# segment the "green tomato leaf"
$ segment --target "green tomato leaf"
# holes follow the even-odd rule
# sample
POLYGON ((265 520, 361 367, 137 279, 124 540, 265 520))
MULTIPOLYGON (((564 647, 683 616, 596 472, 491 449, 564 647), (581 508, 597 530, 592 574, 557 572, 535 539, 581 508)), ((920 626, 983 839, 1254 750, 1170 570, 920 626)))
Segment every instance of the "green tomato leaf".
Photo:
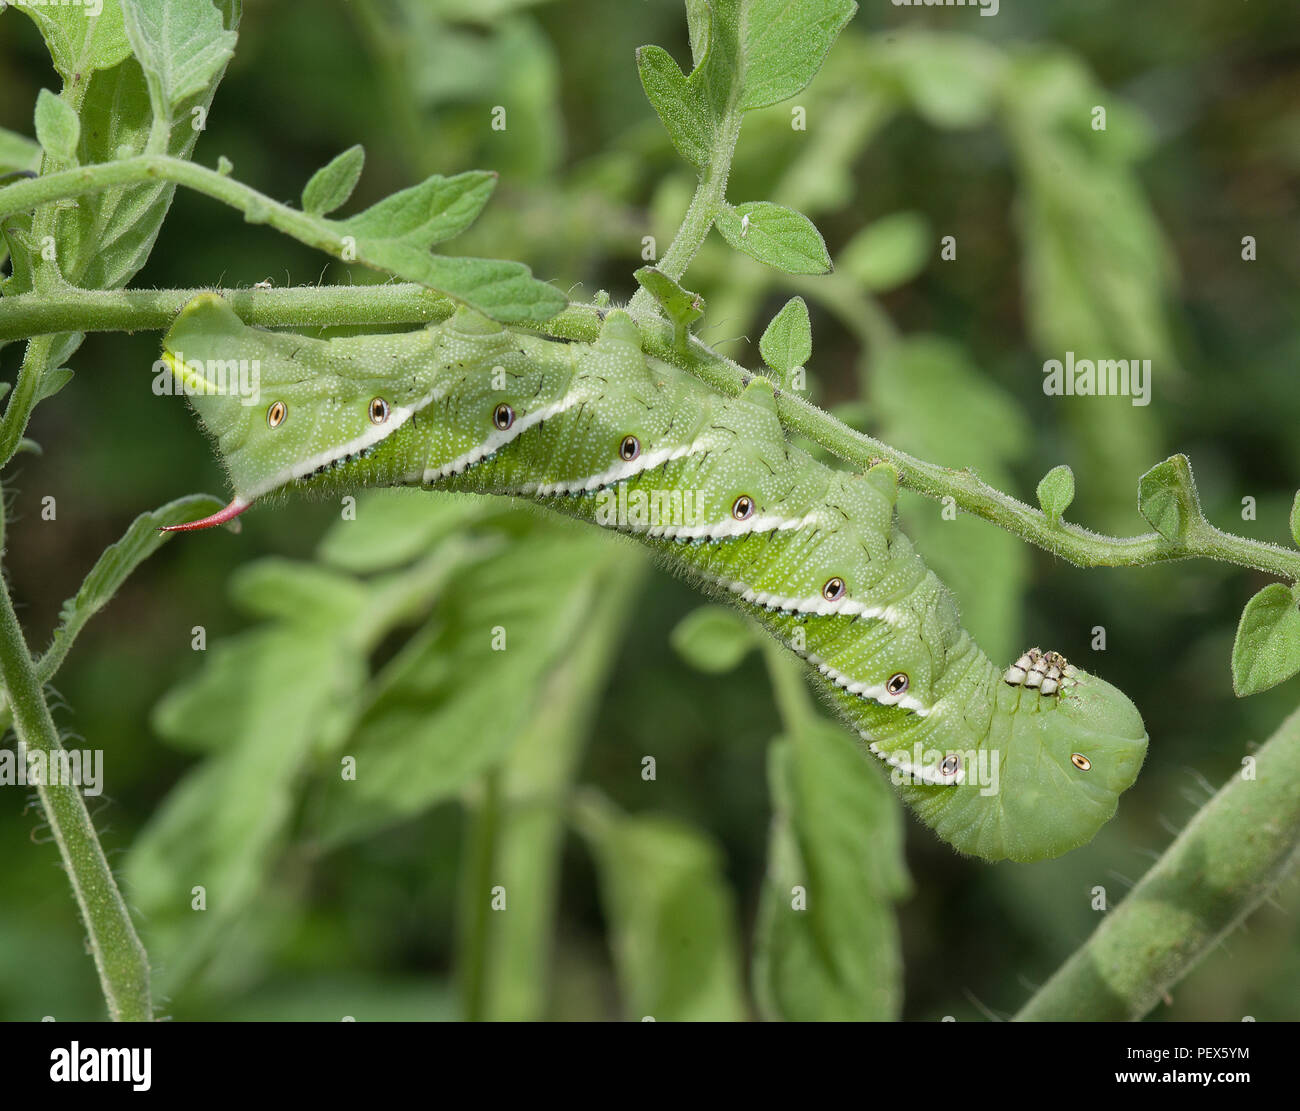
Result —
POLYGON ((644 90, 679 153, 698 168, 709 162, 714 134, 711 116, 697 89, 682 72, 670 55, 660 47, 652 45, 638 48, 637 65, 644 90))
POLYGON ((132 50, 143 69, 155 117, 170 123, 177 108, 185 101, 208 89, 224 70, 233 54, 237 36, 235 31, 224 29, 222 14, 207 0, 118 0, 132 50))
POLYGON ((653 1018, 660 1021, 735 1021, 745 1017, 734 901, 724 879, 722 853, 709 837, 679 820, 665 817, 623 815, 599 798, 586 797, 578 814, 578 824, 596 858, 602 899, 625 1011, 631 1019, 653 1018))
MULTIPOLYGON (((1172 249, 1136 163, 1150 142, 1149 129, 1136 110, 1102 87, 1075 53, 1045 46, 1004 55, 1003 74, 995 87, 999 126, 1020 168, 1015 219, 1021 241, 1021 281, 1027 333, 1041 357, 1060 359, 1064 353, 1139 353, 1157 369, 1158 388, 1176 393, 1181 372, 1168 307, 1176 301, 1177 270, 1172 249), (1096 104, 1108 107, 1105 134, 1090 132, 1091 110, 1096 104)), ((1131 474, 1142 472, 1162 449, 1161 423, 1147 407, 1118 402, 1062 403, 1062 417, 1072 442, 1072 459, 1089 481, 1080 492, 1090 520, 1107 532, 1128 531, 1132 505, 1131 474)), ((945 67, 927 58, 925 64, 946 77, 945 67)), ((1147 374, 1144 389, 1157 388, 1147 374)))
POLYGON ((450 295, 496 320, 542 322, 564 309, 568 301, 561 291, 534 278, 526 265, 508 261, 431 255, 430 247, 462 232, 476 219, 495 187, 496 174, 476 171, 445 178, 440 175, 388 197, 349 219, 338 221, 315 217, 342 245, 346 257, 450 295))
MULTIPOLYGON (((505 758, 525 729, 546 709, 547 685, 559 661, 568 659, 607 580, 605 568, 625 553, 609 553, 597 535, 539 528, 522 544, 509 545, 486 555, 481 547, 450 536, 433 553, 446 563, 432 620, 416 632, 370 682, 361 700, 361 713, 344 749, 366 770, 353 784, 332 779, 322 784, 320 837, 333 845, 407 819, 457 795, 505 758), (500 698, 503 688, 513 692, 507 703, 500 698)), ((367 524, 339 522, 334 531, 365 529, 367 524)))
POLYGON ((1300 492, 1297 492, 1290 515, 1289 524, 1292 538, 1296 545, 1300 548, 1300 492))
POLYGON ((932 236, 927 220, 920 213, 899 212, 881 218, 857 233, 840 254, 840 268, 847 271, 872 292, 886 292, 909 282, 924 270, 932 251, 932 236))
POLYGON ((7 253, 11 260, 9 277, 0 279, 0 296, 12 296, 31 291, 34 287, 34 256, 30 229, 32 214, 25 214, 0 225, 0 235, 4 238, 5 249, 0 254, 7 253))
POLYGON ((767 366, 783 375, 787 375, 796 368, 807 364, 812 354, 812 338, 810 318, 806 302, 800 297, 794 297, 774 316, 762 335, 759 345, 762 357, 767 366))
POLYGON ((351 195, 361 175, 365 159, 364 146, 355 145, 339 155, 319 170, 309 179, 302 193, 302 211, 319 216, 325 215, 341 207, 351 195))
POLYGON ((452 498, 430 498, 421 491, 405 488, 383 488, 364 491, 358 498, 358 519, 365 522, 364 528, 336 527, 326 534, 317 550, 318 558, 331 566, 358 574, 368 574, 400 567, 431 551, 449 536, 479 523, 505 515, 509 510, 503 499, 469 494, 452 498))
MULTIPOLYGON (((352 789, 376 778, 382 805, 392 802, 391 780, 404 773, 403 787, 428 767, 409 761, 411 753, 342 746, 373 701, 366 689, 371 652, 396 628, 421 621, 443 590, 448 573, 469 563, 477 550, 453 541, 400 572, 351 581, 341 572, 274 559, 243 569, 234 584, 238 602, 270 619, 249 633, 211 645, 194 677, 171 689, 154 713, 155 727, 176 746, 207 754, 178 784, 133 846, 126 872, 150 922, 150 944, 164 955, 173 984, 225 942, 232 926, 244 922, 272 886, 271 869, 296 815, 304 777, 315 770, 325 812, 334 818, 341 805, 360 804, 352 789), (204 875, 215 897, 210 915, 194 915, 176 892, 190 889, 190 875, 204 875), (339 755, 354 756, 363 770, 355 782, 344 781, 337 771, 339 755)), ((524 643, 520 662, 555 657, 524 643)), ((484 668, 478 686, 497 695, 492 668, 484 668)), ((447 677, 452 698, 469 676, 459 671, 447 677)), ((490 624, 474 624, 469 636, 485 644, 490 624)), ((536 719, 534 699, 527 698, 520 715, 536 719)), ((476 722, 482 726, 492 712, 480 702, 476 722)), ((463 758, 474 760, 476 746, 461 744, 463 758)), ((415 706, 383 707, 415 713, 415 706)))
POLYGON ((28 171, 35 172, 39 170, 42 151, 40 144, 22 135, 4 128, 0 128, 0 175, 17 171, 28 171))
POLYGON ((686 77, 661 47, 643 47, 637 57, 644 88, 679 151, 693 164, 703 167, 716 156, 730 156, 730 150, 717 150, 718 143, 734 143, 733 124, 741 113, 782 101, 802 90, 819 69, 834 40, 857 8, 852 0, 687 0, 687 15, 694 70, 686 77))
POLYGON ((690 326, 704 314, 704 303, 699 294, 686 290, 656 267, 642 267, 634 273, 635 280, 655 298, 674 325, 675 340, 679 349, 685 348, 690 326))
POLYGON ((808 84, 820 68, 833 42, 858 8, 852 0, 719 0, 719 11, 735 10, 745 23, 742 41, 743 89, 738 107, 744 110, 764 107, 792 97, 808 84))
POLYGON ((708 0, 685 0, 687 12, 688 35, 692 53, 692 64, 697 67, 707 54, 711 29, 712 15, 708 0))
POLYGON ((768 202, 748 202, 738 206, 724 206, 717 216, 716 223, 719 231, 731 246, 774 268, 795 274, 822 274, 831 270, 831 261, 821 234, 807 217, 796 211, 768 202))
POLYGON ((1183 542, 1189 531, 1202 517, 1194 480, 1189 461, 1185 455, 1178 454, 1162 462, 1142 476, 1139 485, 1139 511, 1160 536, 1172 542, 1183 542))
POLYGON ((528 267, 520 263, 500 260, 436 256, 395 245, 371 252, 370 257, 385 269, 445 293, 502 322, 541 322, 549 319, 565 308, 569 302, 562 291, 533 277, 528 267))
POLYGON ((65 100, 46 89, 41 89, 38 95, 34 115, 35 133, 39 144, 54 162, 69 164, 75 163, 77 146, 80 135, 80 121, 75 110, 65 100))
MULTIPOLYGON (((889 345, 868 363, 861 363, 864 384, 872 399, 871 425, 885 441, 911 454, 955 468, 970 467, 989 483, 1005 488, 1013 482, 1013 466, 1024 458, 1032 441, 1031 426, 1018 405, 962 347, 945 338, 916 333, 889 345)), ((933 501, 903 491, 898 503, 902 527, 960 601, 963 623, 994 658, 1018 654, 1024 591, 1031 575, 1028 548, 1010 533, 961 512, 951 521, 933 501)))
POLYGON ((45 42, 55 67, 67 85, 80 76, 81 81, 88 80, 93 71, 111 68, 130 55, 131 49, 123 24, 123 14, 119 3, 107 0, 98 14, 91 14, 88 5, 36 4, 22 4, 14 5, 35 23, 45 42))
POLYGON ((1232 650, 1232 670, 1234 691, 1238 697, 1245 697, 1267 689, 1293 676, 1300 668, 1300 611, 1296 589, 1279 583, 1273 583, 1263 589, 1249 601, 1243 611, 1232 650))
POLYGON ((62 390, 73 378, 74 373, 69 367, 58 367, 47 370, 41 381, 37 397, 38 402, 52 397, 62 390))
POLYGON ((792 738, 776 740, 769 754, 769 778, 774 810, 767 875, 760 899, 754 977, 759 1006, 767 1018, 795 1021, 896 1021, 902 995, 900 942, 893 904, 910 889, 902 851, 903 833, 900 804, 851 737, 830 722, 816 718, 792 738))
MULTIPOLYGON (((175 190, 171 183, 159 182, 116 187, 80 197, 76 206, 59 209, 55 237, 59 247, 59 266, 67 281, 85 288, 110 289, 122 287, 141 268, 148 257, 175 190)), ((90 74, 81 106, 81 134, 78 154, 82 165, 107 162, 143 153, 157 141, 150 91, 144 71, 134 58, 127 56, 117 65, 90 74)), ((176 158, 189 158, 199 134, 188 122, 173 128, 162 151, 176 158)), ((205 88, 189 102, 194 108, 210 104, 222 71, 212 73, 205 88)), ((233 5, 226 0, 222 3, 233 23, 233 5)))
POLYGON ((723 673, 733 670, 757 644, 754 630, 737 612, 719 605, 706 605, 693 611, 676 626, 671 635, 671 643, 680 656, 698 670, 709 673, 723 673))
POLYGON ((321 751, 331 751, 355 714, 365 673, 364 659, 346 646, 347 629, 327 637, 318 629, 275 624, 217 643, 204 654, 202 670, 191 680, 170 690, 153 715, 154 728, 179 747, 209 754, 187 771, 133 842, 124 870, 134 903, 149 922, 150 951, 166 970, 164 983, 173 989, 229 939, 229 934, 271 889, 270 871, 290 833, 300 797, 300 784, 321 751), (199 876, 213 897, 210 911, 195 915, 184 895, 195 883, 199 876))
POLYGON ((495 188, 498 176, 491 172, 472 171, 449 177, 434 175, 418 185, 399 191, 349 219, 333 222, 340 234, 353 236, 374 246, 399 243, 425 249, 459 235, 476 220, 495 188))
POLYGON ((350 575, 311 563, 271 556, 245 565, 236 570, 230 581, 229 590, 233 602, 249 616, 270 619, 281 619, 304 626, 319 625, 334 627, 359 626, 370 593, 366 586, 350 575))
POLYGON ((1059 523, 1064 513, 1074 499, 1075 491, 1075 480, 1071 469, 1065 465, 1060 465, 1051 469, 1037 485, 1037 498, 1044 513, 1054 525, 1059 523))
POLYGON ((530 716, 499 773, 499 805, 490 804, 479 794, 465 859, 481 845, 483 836, 493 839, 494 881, 509 893, 509 914, 495 915, 487 937, 479 935, 481 924, 468 899, 460 902, 462 939, 478 935, 485 949, 483 966, 494 970, 485 983, 479 1017, 487 1021, 534 1021, 551 1013, 551 953, 555 929, 555 905, 571 812, 569 806, 537 806, 536 799, 575 796, 575 779, 585 762, 580 758, 597 724, 593 711, 617 665, 631 612, 650 561, 636 559, 613 561, 578 635, 552 668, 546 680, 544 710, 530 716))

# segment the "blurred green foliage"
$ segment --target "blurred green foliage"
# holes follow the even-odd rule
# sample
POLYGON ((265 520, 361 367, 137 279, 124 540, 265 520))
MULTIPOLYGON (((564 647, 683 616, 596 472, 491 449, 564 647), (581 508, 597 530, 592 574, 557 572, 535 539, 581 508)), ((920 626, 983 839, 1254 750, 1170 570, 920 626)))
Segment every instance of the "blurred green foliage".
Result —
MULTIPOLYGON (((782 721, 761 655, 736 650, 733 670, 705 674, 670 646, 699 599, 632 548, 504 505, 395 491, 359 498, 359 528, 329 504, 294 502, 247 516, 243 532, 166 545, 85 630, 58 680, 61 725, 106 751, 109 787, 96 816, 154 963, 165 1014, 185 1018, 736 1017, 977 1017, 1010 1013, 1093 928, 1093 887, 1116 901, 1216 786, 1295 704, 1294 683, 1242 702, 1233 698, 1227 663, 1238 612, 1265 578, 1203 562, 1135 571, 1073 569, 919 497, 902 502, 908 532, 961 599, 964 621, 994 658, 1048 643, 1131 690, 1152 732, 1147 769, 1095 842, 1055 862, 994 866, 962 859, 901 815, 881 780, 846 765, 815 723, 782 721), (818 908, 772 956, 756 942, 792 927, 773 917, 789 876, 811 867, 830 877, 843 905, 818 908), (491 913, 482 884, 504 886, 512 913, 491 913), (206 886, 207 911, 192 911, 193 885, 206 886)), ((1175 449, 1192 457, 1207 518, 1252 538, 1283 541, 1299 468, 1296 322, 1299 27, 1285 2, 1004 5, 994 20, 961 9, 860 11, 798 103, 808 129, 794 129, 789 103, 748 115, 730 196, 768 198, 812 216, 838 265, 827 279, 781 276, 711 238, 686 283, 705 297, 704 338, 755 367, 765 325, 794 294, 808 302, 815 345, 807 376, 815 399, 904 450, 979 474, 1026 499, 1049 467, 1068 463, 1078 484, 1069 518, 1112 531, 1138 532, 1137 476, 1175 449), (1065 352, 1154 360, 1153 403, 1043 396, 1040 364, 1065 352), (1242 236, 1257 237, 1258 261, 1241 260, 1242 236), (1105 137, 1090 126, 1095 105, 1107 109, 1105 137), (939 258, 940 237, 955 236, 956 258, 939 258)), ((498 171, 498 194, 456 250, 522 261, 575 296, 631 297, 646 235, 665 250, 693 184, 639 86, 633 50, 650 41, 690 57, 679 0, 326 0, 308 5, 252 0, 196 157, 230 157, 240 178, 276 197, 295 198, 315 169, 357 142, 369 152, 351 212, 435 172, 498 171), (495 105, 511 113, 505 132, 487 126, 495 105)), ((33 644, 41 645, 96 555, 141 511, 193 490, 220 491, 223 477, 182 405, 157 405, 149 391, 156 335, 90 335, 74 358, 75 377, 28 432, 46 447, 9 485, 8 568, 33 644), (43 496, 57 497, 57 522, 40 520, 43 496)), ((74 908, 34 808, 0 807, 0 1018, 96 1018, 103 1009, 74 908)), ((376 281, 182 191, 135 286, 376 281)), ((1293 1018, 1300 982, 1293 882, 1183 983, 1158 1018, 1293 1018)), ((38 90, 55 84, 44 45, 27 19, 0 14, 0 126, 29 137, 38 90)), ((30 147, 5 136, 0 158, 29 165, 30 147)), ((0 350, 0 371, 12 378, 19 344, 0 350)))

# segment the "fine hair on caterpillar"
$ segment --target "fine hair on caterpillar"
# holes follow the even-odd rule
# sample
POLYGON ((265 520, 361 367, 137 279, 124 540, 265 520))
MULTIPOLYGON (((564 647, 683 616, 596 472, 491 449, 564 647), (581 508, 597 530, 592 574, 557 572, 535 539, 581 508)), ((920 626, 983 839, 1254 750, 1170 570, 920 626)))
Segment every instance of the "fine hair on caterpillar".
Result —
POLYGON ((223 394, 186 394, 229 471, 235 495, 225 510, 181 529, 199 529, 232 520, 262 498, 284 491, 350 492, 368 486, 400 485, 517 497, 636 540, 703 589, 739 607, 807 664, 814 684, 890 777, 919 817, 958 850, 988 859, 1038 860, 1087 842, 1110 816, 1141 767, 1148 739, 1136 708, 1119 690, 1054 653, 1031 649, 1006 668, 996 668, 959 624, 956 602, 896 525, 897 474, 886 465, 859 474, 826 466, 791 443, 780 425, 772 384, 754 377, 738 398, 725 397, 674 366, 646 355, 628 314, 610 310, 594 343, 561 342, 512 331, 469 312, 414 332, 318 340, 250 328, 218 296, 205 293, 185 307, 164 342, 164 359, 259 359, 263 406, 252 409, 223 394))

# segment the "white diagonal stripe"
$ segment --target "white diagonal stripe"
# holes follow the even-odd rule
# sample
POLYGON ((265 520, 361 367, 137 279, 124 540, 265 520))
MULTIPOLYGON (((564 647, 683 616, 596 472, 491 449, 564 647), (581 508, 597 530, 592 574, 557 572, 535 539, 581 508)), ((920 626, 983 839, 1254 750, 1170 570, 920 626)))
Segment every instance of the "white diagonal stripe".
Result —
POLYGON ((388 419, 381 424, 373 425, 361 435, 346 443, 333 446, 285 469, 254 488, 243 493, 241 497, 250 502, 263 494, 295 480, 305 477, 335 461, 357 453, 380 442, 395 432, 410 419, 413 414, 425 408, 440 394, 442 390, 435 389, 411 405, 392 407, 388 419))
POLYGON ((471 466, 494 454, 528 429, 564 411, 579 401, 582 395, 574 392, 553 404, 519 416, 508 429, 495 429, 484 441, 460 456, 438 467, 429 467, 424 470, 422 479, 423 483, 432 483, 449 476, 461 474, 471 466))
POLYGON ((710 540, 725 539, 761 533, 799 529, 817 521, 818 517, 814 512, 798 518, 784 518, 776 516, 755 516, 742 520, 730 518, 721 522, 695 526, 654 526, 644 531, 647 536, 681 540, 700 539, 710 540))
POLYGON ((860 736, 868 742, 870 751, 891 766, 902 771, 910 778, 931 785, 958 785, 965 782, 965 766, 960 767, 955 772, 946 774, 941 771, 938 765, 919 768, 898 754, 888 754, 881 751, 876 743, 872 741, 869 734, 860 731, 860 736))
POLYGON ((917 716, 924 717, 931 713, 931 708, 921 701, 905 691, 898 695, 891 694, 883 684, 872 684, 854 679, 850 676, 832 667, 814 655, 805 654, 804 658, 832 683, 847 693, 887 706, 896 706, 913 711, 917 716))
POLYGON ((663 465, 668 462, 693 454, 700 450, 694 442, 644 453, 636 459, 615 464, 603 472, 590 476, 550 483, 526 484, 520 487, 520 494, 526 496, 549 497, 568 494, 593 492, 663 465))
POLYGON ((744 602, 768 609, 804 615, 838 616, 858 616, 881 619, 891 624, 899 623, 902 615, 896 608, 888 606, 875 606, 853 599, 830 601, 820 595, 808 596, 781 595, 752 589, 742 584, 719 577, 697 572, 705 580, 724 587, 741 598, 744 602))

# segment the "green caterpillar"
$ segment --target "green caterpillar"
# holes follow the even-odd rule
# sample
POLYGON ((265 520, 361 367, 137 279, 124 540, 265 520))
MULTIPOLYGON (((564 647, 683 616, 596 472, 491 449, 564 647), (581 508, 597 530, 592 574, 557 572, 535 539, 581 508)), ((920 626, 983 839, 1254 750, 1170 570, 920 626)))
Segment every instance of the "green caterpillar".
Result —
POLYGON ((161 372, 188 396, 229 470, 236 496, 224 510, 184 530, 230 521, 260 497, 293 489, 338 492, 365 486, 407 485, 528 497, 561 512, 637 538, 710 591, 732 600, 805 660, 842 717, 863 737, 921 819, 957 849, 990 860, 1030 861, 1058 855, 1091 840, 1138 774, 1148 742, 1140 715, 1125 694, 1052 653, 1029 652, 1001 673, 959 625, 956 602, 895 525, 896 474, 885 466, 861 475, 827 467, 788 443, 777 417, 773 386, 758 378, 736 399, 723 397, 680 370, 643 354, 631 318, 611 311, 595 344, 567 343, 523 335, 469 314, 412 333, 319 340, 247 327, 219 296, 207 294, 186 305, 165 340, 161 372))

